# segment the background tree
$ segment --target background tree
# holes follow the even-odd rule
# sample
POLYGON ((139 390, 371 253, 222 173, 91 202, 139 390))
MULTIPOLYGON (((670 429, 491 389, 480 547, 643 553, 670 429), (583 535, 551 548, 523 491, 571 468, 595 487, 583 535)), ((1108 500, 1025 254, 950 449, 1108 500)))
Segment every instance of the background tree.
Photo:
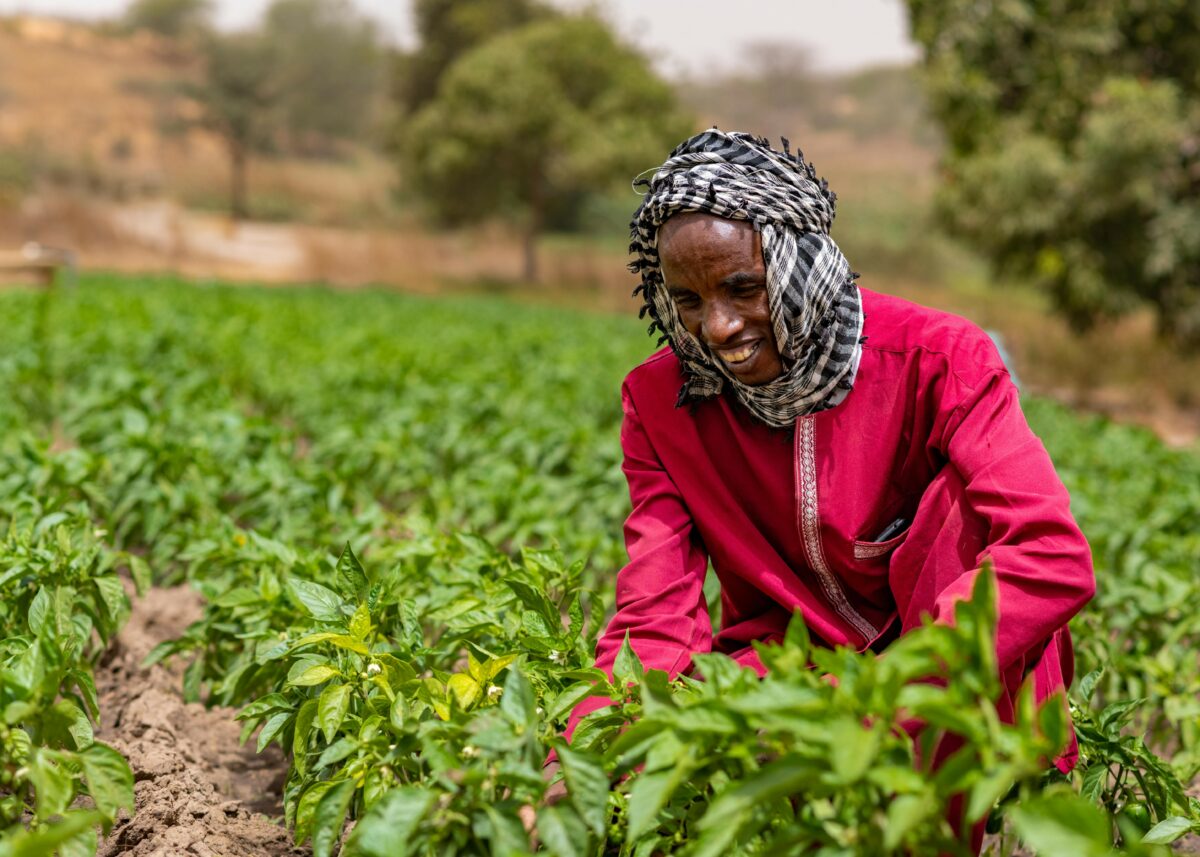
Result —
POLYGON ((413 15, 419 46, 414 52, 398 57, 395 74, 394 95, 403 114, 412 114, 434 98, 443 73, 461 56, 496 35, 552 15, 551 10, 538 0, 414 0, 413 15))
POLYGON ((940 208, 951 226, 979 247, 1002 273, 1030 278, 1050 291, 1059 310, 1079 329, 1147 303, 1156 310, 1161 330, 1183 346, 1200 347, 1200 5, 1191 0, 1097 0, 1085 4, 1025 0, 985 3, 970 0, 908 0, 914 38, 924 47, 927 92, 948 141, 940 208))
POLYGON ((591 16, 554 19, 529 25, 496 38, 463 56, 446 74, 436 97, 413 117, 406 152, 412 184, 442 221, 458 224, 495 216, 507 217, 523 224, 526 279, 536 280, 536 240, 547 224, 545 216, 553 202, 568 196, 603 191, 662 160, 667 151, 686 134, 690 125, 677 108, 672 90, 651 71, 644 57, 618 42, 605 24, 591 16))
POLYGON ((268 147, 279 128, 278 93, 275 57, 270 42, 258 31, 229 34, 212 34, 202 43, 207 67, 204 82, 193 89, 192 94, 204 108, 206 125, 224 138, 230 158, 230 212, 234 218, 243 218, 249 215, 247 187, 247 167, 250 154, 268 147))
POLYGON ((274 64, 274 89, 278 93, 280 117, 295 148, 305 152, 326 153, 329 141, 360 139, 375 121, 382 57, 376 23, 358 13, 349 0, 276 0, 268 9, 261 24, 274 64))
POLYGON ((124 23, 130 29, 147 29, 172 38, 177 38, 206 29, 213 7, 212 0, 133 0, 125 12, 124 23))

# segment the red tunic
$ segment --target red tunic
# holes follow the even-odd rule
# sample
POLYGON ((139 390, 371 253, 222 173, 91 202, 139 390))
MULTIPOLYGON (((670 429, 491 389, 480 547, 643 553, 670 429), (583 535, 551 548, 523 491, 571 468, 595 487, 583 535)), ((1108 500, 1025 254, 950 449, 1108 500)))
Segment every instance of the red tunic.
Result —
MULTIPOLYGON (((995 564, 999 597, 998 658, 1011 691, 1032 671, 1039 700, 1068 684, 1073 663, 1065 623, 1094 595, 1094 578, 1088 545, 1069 512, 1069 498, 1043 446, 1024 420, 1016 389, 989 336, 965 319, 863 289, 866 341, 853 391, 830 410, 799 418, 794 429, 775 429, 755 421, 729 393, 693 406, 674 407, 683 375, 670 349, 657 352, 628 375, 622 390, 624 417, 621 439, 633 509, 624 528, 630 562, 616 577, 617 611, 597 645, 597 665, 609 673, 626 633, 644 665, 675 675, 688 669, 692 653, 718 650, 763 672, 751 642, 780 639, 794 610, 800 609, 817 643, 881 648, 892 636, 919 625, 923 614, 947 622, 955 600, 969 596, 975 573, 986 556, 995 564), (709 560, 721 583, 721 630, 714 636, 702 589, 709 560), (912 522, 908 530, 884 543, 872 541, 890 522, 902 517, 912 522)), ((570 727, 586 714, 608 702, 592 698, 575 710, 570 727)))

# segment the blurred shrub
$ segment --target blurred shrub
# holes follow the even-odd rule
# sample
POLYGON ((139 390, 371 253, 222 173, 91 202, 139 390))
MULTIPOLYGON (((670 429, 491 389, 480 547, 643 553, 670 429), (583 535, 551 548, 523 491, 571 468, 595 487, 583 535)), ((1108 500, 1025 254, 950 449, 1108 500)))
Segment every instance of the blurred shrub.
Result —
POLYGON ((124 24, 131 30, 146 29, 174 39, 197 32, 206 28, 213 6, 211 0, 132 0, 125 13, 124 24))
POLYGON ((20 151, 9 149, 1 149, 0 154, 0 205, 10 204, 18 200, 28 191, 32 184, 33 176, 28 159, 20 151))
POLYGON ((1051 293, 1058 308, 1077 329, 1147 304, 1157 312, 1161 331, 1183 346, 1200 347, 1200 97, 1200 6, 1190 0, 1105 0, 1081 5, 1020 0, 983 4, 962 0, 908 0, 914 37, 925 48, 927 91, 949 144, 940 210, 949 224, 983 251, 1002 273, 1031 279, 1051 293))

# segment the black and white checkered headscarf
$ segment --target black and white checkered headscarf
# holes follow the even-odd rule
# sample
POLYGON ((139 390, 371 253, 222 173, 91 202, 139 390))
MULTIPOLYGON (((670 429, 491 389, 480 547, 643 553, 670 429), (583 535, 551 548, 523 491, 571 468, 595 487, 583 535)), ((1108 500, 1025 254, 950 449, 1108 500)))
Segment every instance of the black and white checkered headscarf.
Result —
POLYGON ((800 154, 790 155, 786 139, 782 153, 771 148, 767 140, 739 132, 727 133, 713 128, 682 142, 649 181, 639 183, 648 190, 632 221, 630 252, 636 256, 629 269, 641 273, 642 283, 633 294, 644 293, 643 317, 648 311, 653 320, 649 331, 660 330, 681 362, 686 376, 677 404, 718 396, 728 383, 738 399, 757 419, 776 427, 792 427, 797 416, 827 409, 839 403, 851 388, 861 356, 863 319, 860 294, 847 261, 828 233, 835 214, 835 196, 800 154), (691 211, 750 222, 759 231, 767 278, 768 306, 784 370, 778 379, 756 387, 743 384, 684 327, 663 282, 657 246, 659 228, 671 215, 691 211))

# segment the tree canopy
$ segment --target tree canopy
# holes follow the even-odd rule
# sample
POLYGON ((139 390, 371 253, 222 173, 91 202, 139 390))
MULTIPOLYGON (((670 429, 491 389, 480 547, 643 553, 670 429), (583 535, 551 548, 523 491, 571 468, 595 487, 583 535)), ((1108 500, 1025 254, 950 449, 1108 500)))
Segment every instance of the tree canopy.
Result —
POLYGON ((234 33, 209 32, 199 43, 205 63, 205 77, 186 88, 204 109, 204 124, 223 137, 230 156, 231 212, 236 217, 248 216, 247 168, 250 154, 282 147, 305 154, 328 154, 334 141, 359 140, 375 118, 381 55, 375 24, 359 14, 349 0, 274 0, 255 29, 234 33))
POLYGON ((603 22, 591 16, 557 18, 534 23, 494 38, 463 56, 447 72, 435 98, 414 116, 406 132, 407 176, 435 214, 444 222, 463 223, 503 215, 525 223, 527 278, 536 279, 534 243, 556 198, 605 190, 658 162, 689 131, 689 122, 677 108, 672 90, 653 73, 644 57, 618 41, 603 22))
POLYGON ((403 112, 410 115, 433 99, 442 77, 458 58, 498 34, 550 16, 552 12, 539 0, 415 0, 413 7, 414 23, 420 46, 411 53, 401 57, 396 70, 395 95, 403 112))
POLYGON ((275 109, 278 96, 275 81, 275 60, 270 44, 259 32, 211 34, 202 43, 207 68, 204 82, 194 88, 193 95, 205 110, 205 124, 225 139, 231 162, 231 214, 238 218, 248 216, 246 177, 247 163, 250 152, 269 146, 276 128, 275 109))
POLYGON ((272 49, 281 120, 295 143, 303 150, 320 149, 325 141, 359 137, 374 119, 375 100, 380 88, 381 54, 379 36, 374 22, 362 16, 348 0, 275 0, 265 13, 262 30, 272 49))
POLYGON ((1009 0, 985 4, 970 0, 908 0, 914 38, 924 47, 927 88, 934 113, 944 129, 948 145, 941 208, 949 223, 981 249, 1002 272, 1033 279, 1050 291, 1059 310, 1079 329, 1147 303, 1156 310, 1162 331, 1184 346, 1200 347, 1200 5, 1191 0, 1097 0, 1085 4, 1050 0, 1009 0))

